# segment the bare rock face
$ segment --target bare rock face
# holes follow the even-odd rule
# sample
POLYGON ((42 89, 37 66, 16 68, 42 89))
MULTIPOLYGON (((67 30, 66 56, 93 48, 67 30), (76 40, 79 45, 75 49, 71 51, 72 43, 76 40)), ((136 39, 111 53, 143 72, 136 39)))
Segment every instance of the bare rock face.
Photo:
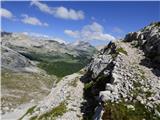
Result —
POLYGON ((94 57, 94 60, 92 60, 88 67, 88 70, 92 72, 92 79, 96 79, 104 70, 107 72, 106 68, 107 69, 110 69, 109 65, 113 63, 111 63, 113 59, 112 53, 113 54, 115 54, 116 56, 115 46, 116 48, 115 44, 110 42, 108 46, 100 51, 97 56, 94 57), (109 68, 106 67, 108 66, 109 68))
MULTIPOLYGON (((160 119, 160 108, 159 110, 160 102, 160 69, 159 64, 155 64, 160 62, 159 56, 160 56, 159 52, 160 48, 160 23, 158 22, 152 24, 137 32, 133 32, 126 35, 125 39, 122 41, 118 41, 114 43, 111 43, 103 49, 95 56, 93 58, 91 62, 88 66, 88 71, 86 75, 90 78, 85 84, 91 86, 85 91, 90 91, 93 97, 99 104, 94 108, 93 117, 94 120, 114 120, 118 117, 119 120, 128 119, 132 119, 132 114, 133 115, 137 116, 133 118, 139 119, 143 118, 143 119, 147 120, 151 119, 156 120, 160 119), (136 111, 142 111, 146 111, 141 113, 137 115, 136 111), (121 110, 125 112, 121 114, 121 110), (150 67, 148 66, 157 66, 155 67, 150 67), (146 65, 145 61, 148 60, 146 65), (129 113, 131 116, 128 116, 129 113), (97 92, 95 95, 95 91, 97 92)), ((90 105, 94 105, 93 103, 90 105)))
POLYGON ((132 42, 132 44, 136 44, 136 46, 141 48, 145 53, 145 55, 149 57, 155 61, 160 63, 160 22, 155 22, 157 23, 153 23, 148 26, 137 32, 132 32, 126 35, 125 39, 123 40, 127 42, 132 42))
MULTIPOLYGON (((30 69, 26 69, 28 68, 32 68, 30 70, 32 70, 36 68, 32 62, 28 59, 17 52, 5 46, 2 46, 2 58, 1 56, 2 64, 2 68, 11 69, 9 70, 18 71, 26 71, 30 69)), ((34 72, 33 70, 32 72, 34 72)))

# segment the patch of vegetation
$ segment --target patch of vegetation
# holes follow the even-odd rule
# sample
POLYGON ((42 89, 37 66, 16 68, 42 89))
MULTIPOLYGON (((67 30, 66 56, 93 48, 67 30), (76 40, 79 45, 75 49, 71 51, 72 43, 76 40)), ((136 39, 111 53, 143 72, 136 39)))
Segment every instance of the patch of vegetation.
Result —
POLYGON ((141 69, 139 69, 141 79, 144 79, 142 80, 146 79, 145 74, 145 72, 141 69))
POLYGON ((118 53, 115 53, 111 54, 112 58, 115 59, 117 57, 118 53))
POLYGON ((25 117, 23 116, 26 116, 28 114, 32 114, 34 110, 34 108, 37 106, 32 106, 34 107, 29 108, 25 114, 20 118, 18 119, 21 120, 25 117))
POLYGON ((119 53, 122 53, 126 55, 128 55, 127 52, 128 51, 126 51, 121 47, 119 48, 118 48, 115 50, 119 53))
POLYGON ((77 72, 85 66, 89 61, 87 57, 85 56, 73 57, 75 56, 66 53, 64 54, 60 54, 60 55, 55 53, 53 54, 48 54, 50 53, 46 54, 38 53, 30 52, 32 53, 20 53, 31 60, 37 61, 39 62, 38 67, 39 67, 47 72, 47 74, 51 75, 55 75, 60 78, 61 78, 67 75, 77 72))
POLYGON ((134 88, 141 87, 143 85, 138 81, 133 81, 133 84, 134 88))
POLYGON ((39 66, 40 68, 45 70, 49 75, 56 75, 57 77, 61 77, 60 78, 73 73, 77 72, 85 66, 84 64, 78 62, 76 63, 70 63, 62 61, 57 62, 59 61, 55 62, 41 62, 38 64, 38 68, 39 66))
POLYGON ((92 88, 94 84, 94 82, 92 80, 91 82, 84 84, 84 89, 87 90, 92 88))
POLYGON ((133 94, 133 98, 136 99, 138 95, 142 94, 143 92, 141 88, 134 88, 132 92, 131 93, 133 94))
POLYGON ((69 60, 74 60, 75 59, 72 55, 65 53, 67 54, 62 54, 60 55, 56 53, 51 54, 51 53, 46 54, 33 52, 29 52, 31 53, 21 53, 21 54, 29 59, 34 61, 49 62, 58 61, 56 60, 60 61, 69 60))
POLYGON ((55 120, 56 117, 61 116, 68 111, 67 110, 66 104, 67 103, 63 102, 61 103, 60 104, 60 105, 54 108, 49 112, 46 113, 39 117, 38 118, 37 120, 49 120, 47 119, 55 120))
POLYGON ((153 110, 149 110, 144 106, 146 105, 144 105, 139 102, 131 103, 133 102, 126 103, 122 101, 122 102, 117 103, 107 102, 106 101, 105 107, 105 111, 102 117, 103 120, 109 120, 107 119, 112 120, 144 120, 142 119, 149 120, 158 120, 160 119, 159 117, 155 115, 153 110), (131 109, 129 109, 128 110, 127 105, 131 105, 134 106, 135 110, 131 109))

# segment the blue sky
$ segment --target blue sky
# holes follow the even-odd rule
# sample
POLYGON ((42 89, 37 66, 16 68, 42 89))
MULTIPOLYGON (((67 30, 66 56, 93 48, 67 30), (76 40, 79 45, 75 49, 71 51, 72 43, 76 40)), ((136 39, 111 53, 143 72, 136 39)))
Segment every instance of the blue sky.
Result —
POLYGON ((63 1, 56 2, 50 1, 46 2, 42 1, 30 2, 31 1, 11 2, 6 2, 2 2, 2 15, 1 13, 2 20, 1 27, 2 25, 2 30, 12 32, 21 32, 34 33, 46 35, 51 36, 65 40, 67 42, 73 42, 77 40, 84 40, 89 42, 94 45, 99 45, 107 43, 107 42, 116 38, 123 37, 126 33, 137 30, 149 24, 154 21, 160 21, 160 2, 113 2, 82 2, 61 2, 63 1))

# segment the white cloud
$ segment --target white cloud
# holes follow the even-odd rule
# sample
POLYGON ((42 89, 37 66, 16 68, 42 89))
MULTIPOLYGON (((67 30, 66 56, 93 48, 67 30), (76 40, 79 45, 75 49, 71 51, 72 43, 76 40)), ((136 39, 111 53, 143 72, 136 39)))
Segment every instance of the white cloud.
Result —
POLYGON ((64 19, 79 20, 84 19, 85 15, 84 17, 84 12, 80 10, 78 11, 77 11, 73 9, 69 9, 65 7, 61 6, 62 7, 50 7, 46 4, 42 3, 38 1, 33 1, 32 0, 31 5, 33 5, 39 8, 40 10, 40 11, 53 15, 55 17, 63 19, 64 19))
POLYGON ((77 38, 78 34, 79 36, 79 31, 66 30, 65 29, 64 33, 75 38, 77 38))
POLYGON ((12 19, 13 17, 13 16, 12 12, 6 9, 2 8, 0 8, 0 13, 1 17, 3 17, 8 19, 12 19))
POLYGON ((22 15, 23 18, 21 20, 23 23, 28 24, 42 26, 48 26, 48 24, 44 22, 43 24, 39 19, 35 17, 31 17, 25 14, 22 15))
POLYGON ((80 40, 88 41, 92 40, 96 40, 109 41, 107 40, 111 41, 115 40, 115 36, 114 38, 112 35, 105 33, 104 34, 104 29, 102 25, 98 24, 97 22, 93 22, 92 24, 84 26, 80 31, 65 30, 64 33, 72 37, 76 38, 80 40))

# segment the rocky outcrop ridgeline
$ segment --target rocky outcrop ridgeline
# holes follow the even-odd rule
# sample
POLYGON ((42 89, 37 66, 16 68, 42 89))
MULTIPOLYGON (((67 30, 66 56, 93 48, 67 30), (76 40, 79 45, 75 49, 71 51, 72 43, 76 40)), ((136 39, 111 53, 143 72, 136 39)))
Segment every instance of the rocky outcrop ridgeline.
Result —
POLYGON ((157 23, 153 23, 148 26, 137 32, 132 32, 126 35, 125 39, 123 40, 127 42, 133 42, 131 43, 137 47, 140 47, 144 52, 147 57, 149 57, 155 61, 159 63, 160 63, 160 22, 155 22, 157 23))
POLYGON ((140 119, 142 118, 146 120, 154 119, 157 120, 160 118, 160 108, 159 110, 160 102, 160 71, 158 67, 152 68, 148 67, 149 66, 153 66, 154 63, 156 67, 160 65, 152 62, 159 62, 160 39, 159 34, 160 36, 160 28, 159 21, 146 27, 140 31, 127 34, 124 40, 111 43, 103 49, 96 55, 88 66, 88 70, 86 80, 86 85, 90 85, 89 91, 99 103, 95 109, 94 115, 93 119, 98 120, 102 119, 105 120, 116 120, 116 117, 121 116, 118 120, 125 119, 133 119, 132 115, 136 116, 136 119, 140 119), (147 62, 147 66, 142 62, 146 59, 150 61, 147 62), (140 114, 140 110, 145 111, 140 114), (126 111, 122 114, 121 111, 126 111), (138 115, 136 111, 139 111, 138 115), (133 114, 129 116, 128 114, 133 114))

